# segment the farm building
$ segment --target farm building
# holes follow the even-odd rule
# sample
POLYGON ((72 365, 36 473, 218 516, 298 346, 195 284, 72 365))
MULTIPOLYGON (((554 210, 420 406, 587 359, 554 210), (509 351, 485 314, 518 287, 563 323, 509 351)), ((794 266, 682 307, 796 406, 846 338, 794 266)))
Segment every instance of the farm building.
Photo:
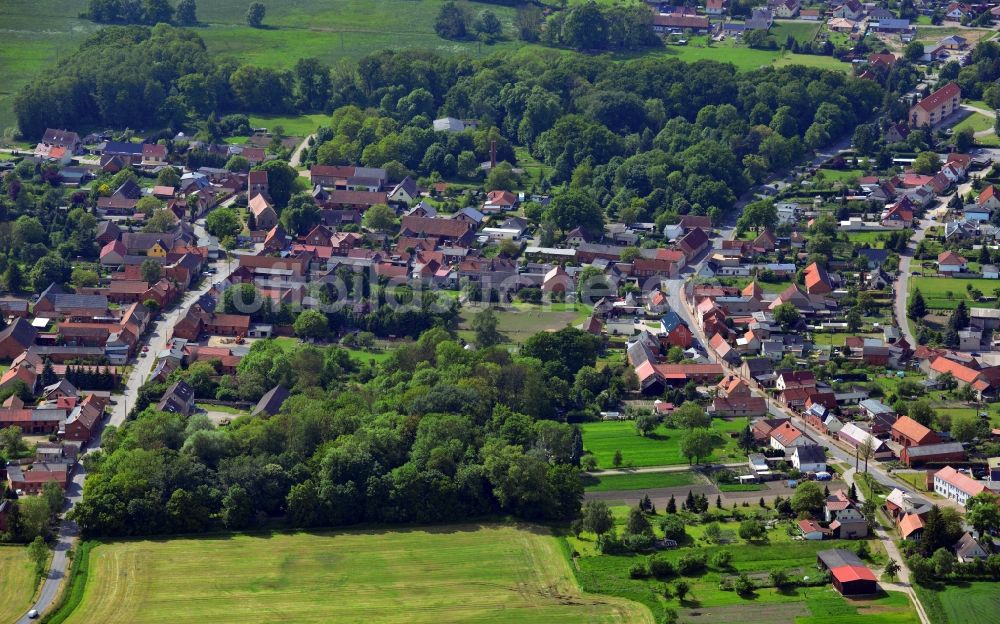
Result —
POLYGON ((817 561, 820 567, 830 571, 834 587, 843 595, 863 595, 876 593, 878 588, 876 577, 862 562, 854 553, 842 549, 823 550, 817 553, 817 561))
POLYGON ((900 460, 909 467, 913 467, 928 463, 936 462, 940 463, 954 461, 964 461, 967 455, 961 443, 955 442, 942 443, 905 447, 900 453, 900 460))

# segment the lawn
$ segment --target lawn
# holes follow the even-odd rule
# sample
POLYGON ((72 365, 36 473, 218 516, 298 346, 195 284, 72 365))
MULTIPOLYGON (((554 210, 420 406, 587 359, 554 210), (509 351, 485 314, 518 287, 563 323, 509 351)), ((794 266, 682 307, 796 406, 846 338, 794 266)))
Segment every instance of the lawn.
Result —
MULTIPOLYGON (((607 469, 613 467, 613 458, 616 451, 621 450, 624 465, 637 467, 663 465, 679 465, 689 463, 681 452, 680 443, 684 433, 682 429, 669 429, 662 424, 650 434, 644 437, 638 435, 631 421, 610 421, 581 424, 584 450, 595 455, 599 467, 607 469)), ((738 448, 737 441, 731 434, 738 434, 747 424, 745 419, 738 418, 733 420, 713 419, 711 428, 726 437, 726 445, 716 450, 710 457, 702 460, 731 463, 745 458, 745 453, 738 448)))
POLYGON ((294 136, 305 137, 313 133, 318 127, 329 124, 329 116, 321 114, 312 114, 310 115, 288 116, 249 116, 250 123, 253 128, 264 127, 270 131, 278 125, 283 126, 284 136, 294 136))
MULTIPOLYGON (((539 305, 516 303, 512 307, 495 310, 498 322, 498 331, 509 341, 520 344, 536 333, 547 331, 555 331, 570 325, 579 325, 590 315, 592 308, 579 304, 561 304, 539 305)), ((474 316, 478 313, 479 309, 464 305, 460 311, 459 333, 465 340, 474 341, 471 323, 474 316)))
POLYGON ((22 615, 31 607, 36 585, 36 576, 24 546, 0 546, 0 622, 12 622, 22 615))
MULTIPOLYGON (((839 169, 824 169, 817 170, 817 175, 822 173, 822 179, 827 181, 840 182, 852 182, 863 175, 864 171, 857 169, 837 170, 839 169)), ((815 181, 816 176, 814 176, 815 181)))
POLYGON ((970 284, 987 295, 992 295, 994 289, 1000 288, 1000 281, 974 278, 926 277, 911 277, 909 286, 911 294, 915 288, 919 288, 929 308, 938 309, 954 309, 960 300, 966 300, 967 305, 971 305, 966 296, 966 285, 970 284), (953 296, 948 296, 949 291, 953 296))
POLYGON ((783 45, 790 35, 800 44, 813 41, 822 24, 818 21, 813 22, 793 20, 794 21, 775 21, 770 31, 771 36, 779 45, 783 45))
POLYGON ((640 473, 621 475, 610 475, 604 476, 587 474, 582 477, 587 492, 625 491, 686 486, 702 482, 702 478, 689 471, 679 472, 640 473))
POLYGON ((884 242, 890 231, 857 231, 855 232, 846 232, 847 239, 856 244, 868 243, 871 248, 884 248, 884 242))
POLYGON ((970 127, 975 132, 994 128, 994 120, 988 116, 975 112, 964 119, 959 123, 954 126, 954 131, 957 132, 970 127))
POLYGON ((503 526, 445 526, 426 529, 224 536, 215 538, 117 542, 99 545, 90 552, 91 569, 82 601, 67 621, 74 624, 96 622, 241 623, 251 621, 286 622, 581 622, 618 622, 651 621, 650 614, 638 605, 608 597, 582 596, 558 541, 544 528, 503 526))

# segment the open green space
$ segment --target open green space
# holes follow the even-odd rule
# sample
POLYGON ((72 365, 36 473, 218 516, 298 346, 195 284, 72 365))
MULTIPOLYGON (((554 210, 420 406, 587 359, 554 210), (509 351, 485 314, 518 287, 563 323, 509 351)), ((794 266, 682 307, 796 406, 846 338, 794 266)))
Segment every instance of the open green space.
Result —
MULTIPOLYGON (((692 515, 685 515, 685 536, 680 548, 657 553, 654 557, 676 564, 681 558, 694 554, 706 556, 708 566, 704 570, 664 579, 632 578, 630 571, 634 565, 647 563, 649 557, 644 554, 601 555, 596 547, 594 534, 564 537, 571 551, 578 553, 576 571, 581 584, 586 591, 615 595, 645 604, 658 616, 668 608, 677 610, 681 622, 697 622, 755 624, 831 624, 835 622, 901 624, 915 621, 915 614, 905 595, 879 595, 863 600, 844 599, 829 585, 776 589, 769 586, 768 575, 771 570, 782 570, 794 578, 817 577, 816 551, 832 548, 854 549, 858 542, 837 540, 805 541, 792 539, 792 521, 781 521, 767 531, 767 540, 750 544, 738 537, 739 521, 728 519, 719 522, 721 543, 710 542, 705 536, 706 525, 692 515), (723 579, 731 580, 741 573, 747 574, 758 587, 752 594, 742 597, 731 589, 723 589, 720 584, 723 579), (690 591, 681 602, 675 594, 664 596, 663 587, 673 588, 680 579, 689 585, 690 591), (728 552, 732 557, 730 563, 722 568, 712 561, 718 552, 728 552)), ((884 551, 878 541, 870 540, 866 542, 871 553, 870 566, 877 567, 885 561, 884 551)), ((629 512, 628 507, 612 507, 616 533, 622 533, 629 512)), ((649 516, 656 537, 662 536, 657 516, 649 516)))
POLYGON ((817 171, 817 175, 813 178, 815 181, 818 174, 822 174, 821 179, 826 181, 845 182, 851 182, 864 175, 864 171, 857 169, 847 169, 843 170, 822 168, 817 171))
POLYGON ((884 248, 884 241, 891 231, 856 231, 845 233, 847 237, 852 243, 859 244, 867 243, 871 248, 884 248))
POLYGON ((241 410, 241 409, 225 405, 218 405, 203 403, 196 403, 196 408, 201 410, 231 414, 237 416, 241 416, 247 414, 247 410, 241 410))
MULTIPOLYGON (((536 333, 547 331, 556 331, 568 325, 579 325, 592 313, 592 307, 572 303, 540 305, 516 303, 512 306, 495 310, 498 323, 498 330, 508 341, 520 344, 536 333)), ((472 319, 482 309, 463 306, 460 313, 459 336, 468 341, 474 341, 474 334, 472 330, 472 319)))
POLYGON ((818 21, 813 22, 797 20, 787 21, 784 20, 780 21, 775 21, 769 33, 779 45, 783 45, 789 36, 793 37, 798 43, 813 42, 822 24, 818 21))
POLYGON ((70 623, 163 622, 175 623, 312 622, 635 622, 652 621, 643 607, 614 598, 582 595, 558 542, 544 527, 450 525, 425 529, 218 536, 214 538, 115 542, 98 545, 90 552, 90 568, 82 601, 66 621, 70 623))
POLYGON ((968 299, 966 289, 968 284, 986 294, 991 295, 994 289, 1000 288, 1000 281, 977 278, 924 277, 911 277, 909 287, 911 293, 917 288, 919 288, 928 307, 934 309, 954 309, 960 300, 965 300, 967 305, 972 305, 968 299))
POLYGON ((988 116, 975 112, 964 119, 953 127, 956 132, 969 128, 976 132, 989 129, 994 128, 994 120, 988 116))
POLYGON ((280 125, 283 129, 285 136, 294 136, 305 137, 315 132, 318 127, 328 124, 330 120, 329 116, 321 114, 304 114, 291 116, 269 115, 263 116, 253 115, 249 116, 251 126, 255 128, 262 127, 272 131, 275 127, 280 125))
MULTIPOLYGON (((681 441, 685 432, 681 429, 671 429, 663 425, 658 426, 653 432, 644 437, 637 434, 633 423, 628 421, 609 421, 581 424, 584 450, 593 454, 601 468, 612 468, 615 452, 621 450, 623 465, 639 467, 646 466, 687 464, 689 460, 681 453, 681 441)), ((729 419, 712 419, 712 430, 722 435, 726 442, 704 461, 731 463, 745 458, 745 453, 737 447, 737 435, 747 424, 745 418, 729 419)))
POLYGON ((582 476, 586 491, 591 492, 618 491, 624 491, 676 487, 691 485, 703 481, 700 477, 689 471, 681 472, 639 473, 619 475, 586 474, 582 476))
POLYGON ((13 622, 30 608, 35 591, 37 578, 25 546, 0 546, 0 622, 13 622))
POLYGON ((986 582, 964 582, 960 584, 943 586, 937 589, 930 589, 915 584, 915 588, 932 624, 992 624, 997 621, 997 615, 1000 611, 1000 592, 996 583, 986 582))

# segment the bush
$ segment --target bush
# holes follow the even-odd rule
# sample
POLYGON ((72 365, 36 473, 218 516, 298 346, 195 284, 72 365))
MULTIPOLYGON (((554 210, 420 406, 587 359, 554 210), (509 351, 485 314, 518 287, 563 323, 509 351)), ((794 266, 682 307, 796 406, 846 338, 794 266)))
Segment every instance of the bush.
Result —
POLYGON ((629 570, 629 574, 630 578, 635 579, 643 579, 649 577, 649 571, 645 565, 641 563, 636 563, 631 566, 629 570))
POLYGON ((685 576, 694 576, 705 571, 707 559, 705 554, 701 553, 688 553, 681 557, 677 563, 677 569, 679 573, 685 576))
POLYGON ((657 558, 651 558, 648 565, 650 574, 659 579, 671 577, 676 574, 675 566, 668 560, 657 558))
POLYGON ((664 534, 665 538, 674 540, 679 542, 686 537, 685 526, 685 521, 680 517, 676 515, 667 515, 660 520, 660 527, 664 534))
POLYGON ((753 593, 756 587, 753 581, 745 574, 741 573, 734 582, 734 588, 737 593, 742 596, 745 596, 753 593))
POLYGON ((633 551, 637 551, 648 550, 653 547, 654 539, 652 535, 637 533, 630 533, 624 535, 622 539, 623 547, 628 550, 633 551))
POLYGON ((724 570, 730 568, 733 556, 731 552, 723 550, 724 551, 719 551, 713 555, 711 562, 712 566, 718 569, 724 570))
POLYGON ((598 536, 597 543, 598 550, 603 554, 620 554, 625 552, 626 550, 625 546, 622 541, 618 539, 614 536, 606 533, 598 536))

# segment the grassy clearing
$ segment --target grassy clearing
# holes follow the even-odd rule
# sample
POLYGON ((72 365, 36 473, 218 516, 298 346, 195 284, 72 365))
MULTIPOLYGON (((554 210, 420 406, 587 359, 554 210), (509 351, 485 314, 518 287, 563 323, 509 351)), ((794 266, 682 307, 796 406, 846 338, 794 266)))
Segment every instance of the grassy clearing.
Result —
MULTIPOLYGON (((520 344, 536 333, 547 331, 556 331, 570 325, 578 325, 584 321, 593 309, 579 304, 555 304, 543 306, 528 304, 516 304, 512 307, 497 310, 498 329, 509 341, 520 344)), ((471 322, 480 309, 464 306, 460 312, 459 332, 465 339, 474 341, 471 322)))
POLYGON ((860 232, 846 232, 847 239, 856 244, 867 243, 873 248, 884 248, 884 242, 890 231, 862 231, 860 232))
POLYGON ((986 294, 991 295, 994 289, 1000 288, 1000 283, 996 280, 973 278, 927 277, 910 277, 910 292, 917 288, 919 288, 929 308, 938 309, 954 309, 960 300, 966 300, 967 305, 971 304, 966 297, 966 289, 968 284, 986 294), (947 296, 950 291, 951 297, 947 296))
POLYGON ((249 621, 290 622, 502 622, 652 621, 641 606, 599 596, 582 596, 556 538, 543 528, 502 526, 448 526, 429 529, 227 536, 215 538, 117 542, 98 545, 90 554, 91 571, 81 604, 66 621, 71 623, 102 622, 240 623, 249 621))
MULTIPOLYGON (((633 423, 627 421, 613 422, 586 423, 582 425, 584 450, 594 454, 601 468, 613 468, 613 456, 617 450, 621 451, 624 464, 639 467, 661 465, 679 465, 689 463, 681 452, 680 445, 684 432, 679 429, 668 429, 662 424, 648 436, 642 437, 635 432, 633 423)), ((726 445, 716 450, 706 461, 730 463, 745 458, 745 453, 738 448, 737 441, 731 434, 738 434, 746 425, 746 419, 738 418, 732 420, 716 419, 712 420, 712 429, 725 437, 726 445)))
POLYGON ((32 564, 27 554, 27 549, 23 546, 0 546, 0 622, 13 622, 31 607, 37 580, 32 564))
POLYGON ((683 472, 651 473, 641 473, 622 475, 584 475, 585 492, 626 491, 686 486, 701 482, 701 478, 688 470, 683 472))
POLYGON ((330 119, 327 115, 319 114, 288 116, 249 116, 251 126, 255 128, 265 127, 271 130, 278 125, 282 126, 286 136, 294 136, 305 137, 314 132, 318 128, 329 123, 330 119))
MULTIPOLYGON (((822 175, 821 179, 826 181, 843 182, 847 183, 852 182, 864 175, 864 171, 857 169, 840 170, 834 169, 824 169, 826 168, 818 170, 817 175, 821 173, 822 175)), ((814 175, 814 180, 817 178, 814 175)))
POLYGON ((1000 593, 995 583, 982 582, 964 583, 960 586, 950 586, 937 594, 949 624, 986 624, 996 622, 1000 609, 1000 593))
POLYGON ((922 492, 926 492, 928 491, 925 485, 926 481, 924 473, 900 472, 896 472, 892 475, 904 481, 912 487, 915 491, 922 492))
POLYGON ((200 403, 196 403, 196 408, 201 410, 224 413, 240 416, 246 415, 249 412, 240 409, 225 405, 216 405, 200 403))
POLYGON ((994 120, 988 116, 975 112, 967 117, 959 123, 954 126, 954 130, 957 132, 965 129, 970 128, 975 132, 994 128, 994 120))
POLYGON ((793 20, 794 21, 775 21, 770 33, 776 42, 780 45, 784 44, 788 37, 791 36, 800 43, 812 42, 815 38, 822 24, 818 21, 814 22, 793 20))

